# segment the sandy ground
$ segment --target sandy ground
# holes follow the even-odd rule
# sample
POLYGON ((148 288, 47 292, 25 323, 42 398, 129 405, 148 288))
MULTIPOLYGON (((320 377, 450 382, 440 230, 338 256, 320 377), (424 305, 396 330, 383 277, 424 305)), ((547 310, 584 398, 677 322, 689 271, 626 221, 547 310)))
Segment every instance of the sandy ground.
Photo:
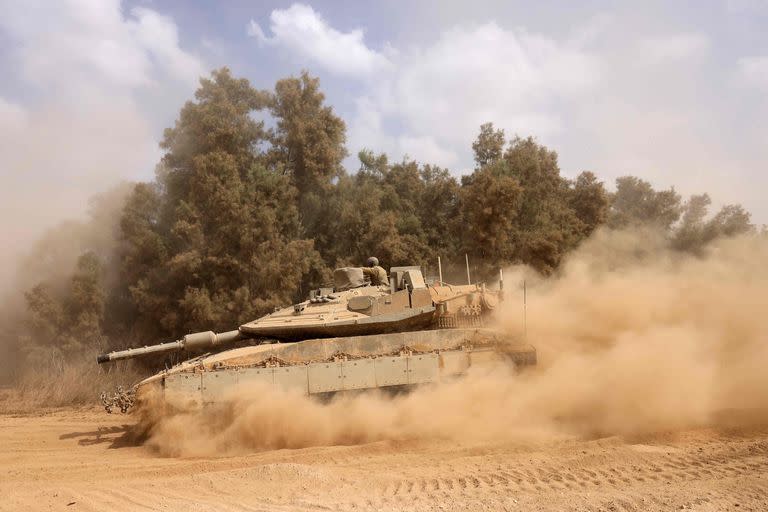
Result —
POLYGON ((336 446, 262 452, 221 459, 162 459, 129 439, 131 416, 109 415, 95 410, 20 416, 0 415, 0 510, 390 510, 606 510, 768 510, 768 428, 701 429, 628 441, 617 438, 560 441, 534 446, 510 445, 461 445, 432 442, 381 442, 357 446, 336 446))

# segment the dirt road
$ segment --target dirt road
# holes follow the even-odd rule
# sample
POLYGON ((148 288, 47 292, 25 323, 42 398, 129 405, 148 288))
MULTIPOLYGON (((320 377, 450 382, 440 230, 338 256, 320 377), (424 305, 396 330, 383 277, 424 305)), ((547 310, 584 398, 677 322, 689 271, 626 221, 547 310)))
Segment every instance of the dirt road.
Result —
POLYGON ((607 510, 768 510, 768 428, 718 430, 704 429, 629 441, 611 437, 588 441, 568 440, 533 446, 507 445, 461 445, 432 442, 381 442, 358 446, 337 446, 263 452, 219 459, 163 459, 129 441, 127 430, 132 417, 89 411, 51 413, 43 416, 0 416, 0 510, 364 510, 607 510))

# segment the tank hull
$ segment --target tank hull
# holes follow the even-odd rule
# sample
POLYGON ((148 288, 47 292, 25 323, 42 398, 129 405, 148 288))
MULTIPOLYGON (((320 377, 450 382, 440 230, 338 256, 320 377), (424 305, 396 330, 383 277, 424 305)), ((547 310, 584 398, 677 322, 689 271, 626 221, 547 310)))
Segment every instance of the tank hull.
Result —
POLYGON ((502 363, 521 367, 536 364, 536 351, 532 346, 504 338, 498 333, 484 329, 448 329, 309 340, 295 343, 243 347, 192 360, 145 380, 138 385, 139 397, 144 393, 160 394, 163 400, 178 406, 197 406, 225 402, 253 391, 263 392, 270 389, 282 389, 310 395, 381 388, 391 388, 444 382, 465 374, 470 368, 502 363))

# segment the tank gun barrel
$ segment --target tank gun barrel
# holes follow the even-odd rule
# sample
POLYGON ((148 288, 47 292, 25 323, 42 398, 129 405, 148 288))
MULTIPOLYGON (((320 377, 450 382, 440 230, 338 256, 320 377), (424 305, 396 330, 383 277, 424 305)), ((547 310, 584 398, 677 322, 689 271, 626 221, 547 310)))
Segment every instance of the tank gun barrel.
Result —
POLYGON ((180 340, 142 347, 110 352, 103 354, 97 356, 97 363, 101 364, 107 362, 133 358, 149 354, 172 352, 184 350, 204 350, 225 344, 241 340, 249 339, 251 336, 243 334, 238 330, 235 330, 222 333, 215 333, 211 331, 200 332, 186 335, 180 340))

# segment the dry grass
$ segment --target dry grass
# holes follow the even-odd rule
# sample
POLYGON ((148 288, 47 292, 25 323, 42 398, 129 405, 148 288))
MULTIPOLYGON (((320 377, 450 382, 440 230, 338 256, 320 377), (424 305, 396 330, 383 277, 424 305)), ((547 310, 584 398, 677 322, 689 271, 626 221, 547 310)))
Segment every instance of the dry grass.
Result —
POLYGON ((51 365, 26 371, 19 379, 15 386, 0 390, 0 413, 26 413, 63 407, 83 407, 100 406, 100 395, 102 391, 112 391, 119 385, 127 387, 146 377, 129 363, 119 363, 104 367, 98 365, 93 361, 82 360, 64 364, 51 365))

